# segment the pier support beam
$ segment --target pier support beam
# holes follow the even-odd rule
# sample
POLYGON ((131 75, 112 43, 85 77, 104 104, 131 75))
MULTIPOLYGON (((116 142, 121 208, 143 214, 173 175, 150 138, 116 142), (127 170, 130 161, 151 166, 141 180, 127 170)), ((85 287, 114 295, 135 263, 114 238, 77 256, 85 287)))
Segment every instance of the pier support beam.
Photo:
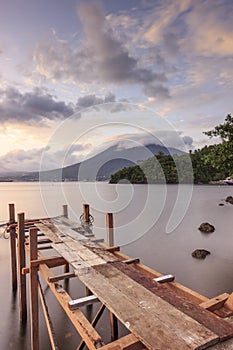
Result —
POLYGON ((68 218, 68 205, 64 205, 62 206, 63 212, 63 216, 66 218, 68 218))
MULTIPOLYGON (((107 213, 106 216, 107 237, 107 243, 108 247, 113 247, 114 245, 114 228, 113 217, 113 213, 107 213)), ((110 319, 111 337, 111 341, 117 340, 118 338, 118 320, 116 316, 111 312, 110 313, 110 319)))
MULTIPOLYGON (((39 350, 39 325, 38 302, 38 267, 30 264, 30 312, 31 334, 31 349, 34 350, 39 350)), ((38 258, 37 241, 37 228, 30 228, 29 231, 30 253, 30 262, 33 260, 37 260, 38 258)))
POLYGON ((107 235, 107 243, 108 247, 113 247, 114 245, 114 236, 113 219, 113 214, 111 213, 107 213, 106 216, 107 235))
MULTIPOLYGON (((11 265, 12 285, 12 289, 14 293, 16 292, 17 288, 17 264, 16 245, 16 232, 15 227, 10 226, 10 237, 11 257, 11 265)), ((9 223, 10 225, 14 223, 15 223, 15 208, 14 204, 9 204, 9 223)))
POLYGON ((19 282, 20 291, 19 289, 20 312, 20 319, 23 324, 25 324, 27 320, 27 312, 26 291, 26 277, 27 276, 22 273, 22 269, 25 268, 25 242, 24 221, 24 213, 19 213, 18 216, 18 262, 19 282))
POLYGON ((89 220, 90 210, 89 204, 83 204, 83 209, 84 219, 84 223, 88 225, 89 224, 89 220))

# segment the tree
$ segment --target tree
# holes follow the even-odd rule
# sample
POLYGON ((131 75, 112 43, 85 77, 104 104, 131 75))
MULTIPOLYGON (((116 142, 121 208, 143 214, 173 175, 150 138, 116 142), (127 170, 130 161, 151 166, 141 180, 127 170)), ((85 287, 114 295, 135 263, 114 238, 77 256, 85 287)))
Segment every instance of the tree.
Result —
POLYGON ((216 170, 220 170, 228 176, 233 173, 233 117, 229 113, 225 119, 225 123, 217 125, 214 129, 203 133, 211 138, 214 137, 219 137, 222 141, 222 143, 213 146, 203 159, 205 163, 210 163, 216 170))

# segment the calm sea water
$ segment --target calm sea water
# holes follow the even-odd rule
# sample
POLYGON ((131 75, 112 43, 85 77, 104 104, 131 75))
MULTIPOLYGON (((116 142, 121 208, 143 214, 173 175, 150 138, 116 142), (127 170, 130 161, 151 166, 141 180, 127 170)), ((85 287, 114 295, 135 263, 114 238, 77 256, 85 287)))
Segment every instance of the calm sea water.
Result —
MULTIPOLYGON (((17 212, 24 212, 27 218, 54 216, 61 214, 63 204, 68 204, 70 218, 79 221, 83 203, 89 203, 94 220, 94 232, 96 236, 106 238, 105 219, 106 212, 114 212, 115 244, 121 245, 121 251, 133 257, 139 257, 143 263, 165 274, 170 273, 176 275, 176 280, 193 289, 209 297, 225 292, 233 292, 233 206, 223 201, 229 195, 233 195, 233 187, 223 186, 192 186, 126 185, 110 185, 106 183, 45 183, 41 186, 37 183, 0 183, 0 221, 5 222, 8 217, 8 203, 15 203, 17 212), (210 250, 211 254, 204 260, 198 261, 191 256, 192 251, 197 248, 210 250), (207 235, 199 232, 198 227, 203 222, 209 222, 215 226, 215 232, 207 235), (218 205, 224 202, 224 206, 218 205)), ((18 295, 14 296, 11 291, 10 280, 9 241, 1 238, 0 243, 0 278, 1 282, 0 293, 1 312, 0 317, 0 350, 15 349, 30 350, 30 335, 29 322, 24 330, 19 323, 18 295)), ((76 349, 80 339, 73 327, 48 289, 42 284, 57 337, 60 349, 76 349)), ((68 290, 72 297, 76 298, 84 295, 84 287, 74 279, 69 281, 68 290)), ((50 349, 47 333, 42 314, 40 316, 40 339, 41 349, 50 349)), ((106 311, 97 328, 106 342, 110 340, 108 336, 108 313, 106 311)), ((91 309, 83 309, 88 318, 97 311, 97 305, 91 309)), ((124 334, 124 328, 119 331, 124 334)))

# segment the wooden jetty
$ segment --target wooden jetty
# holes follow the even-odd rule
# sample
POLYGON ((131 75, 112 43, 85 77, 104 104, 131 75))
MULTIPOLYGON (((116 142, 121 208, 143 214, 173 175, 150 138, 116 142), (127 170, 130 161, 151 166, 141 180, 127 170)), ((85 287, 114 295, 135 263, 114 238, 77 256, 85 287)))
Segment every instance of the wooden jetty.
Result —
POLYGON ((95 237, 90 226, 91 218, 88 205, 84 204, 84 212, 82 216, 82 224, 78 224, 68 219, 68 207, 63 205, 63 215, 52 219, 48 218, 25 220, 25 213, 18 213, 16 221, 14 204, 9 204, 9 225, 11 253, 12 291, 19 290, 20 310, 20 319, 22 323, 27 323, 27 277, 30 289, 31 350, 40 350, 39 337, 39 299, 44 314, 52 349, 58 349, 45 298, 39 280, 43 278, 83 340, 76 349, 80 350, 85 346, 91 350, 99 348, 103 350, 195 350, 209 348, 213 350, 233 350, 233 294, 224 293, 211 299, 205 297, 176 282, 174 276, 170 275, 165 276, 140 263, 139 258, 130 258, 120 252, 120 247, 114 246, 114 235, 113 216, 110 212, 106 215, 107 231, 107 243, 95 237), (86 295, 73 300, 59 281, 77 278, 86 286, 86 295), (110 311, 111 343, 104 344, 102 337, 95 328, 106 307, 110 311), (91 323, 80 308, 98 302, 100 306, 99 310, 91 323), (127 335, 118 338, 118 325, 120 321, 127 330, 127 335), (64 274, 54 274, 53 267, 64 266, 64 274))

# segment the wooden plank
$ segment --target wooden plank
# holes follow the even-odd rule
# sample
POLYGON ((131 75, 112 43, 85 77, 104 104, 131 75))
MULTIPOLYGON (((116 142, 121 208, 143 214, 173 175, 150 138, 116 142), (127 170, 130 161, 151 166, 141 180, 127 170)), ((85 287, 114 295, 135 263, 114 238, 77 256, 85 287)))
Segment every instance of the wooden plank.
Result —
POLYGON ((87 285, 89 289, 93 292, 110 311, 114 313, 125 326, 140 340, 150 349, 167 350, 204 349, 203 344, 208 345, 215 344, 219 338, 213 333, 172 306, 117 270, 112 264, 107 264, 93 267, 87 274, 79 276, 80 280, 87 285), (138 295, 138 288, 140 291, 138 295))
POLYGON ((47 220, 43 220, 42 222, 35 223, 35 226, 51 240, 52 242, 57 243, 62 242, 59 236, 61 233, 57 230, 56 229, 52 223, 51 225, 51 222, 47 220))
POLYGON ((198 322, 202 324, 213 332, 219 336, 221 341, 231 338, 233 335, 233 325, 231 325, 227 322, 221 319, 209 311, 204 309, 198 305, 193 303, 187 298, 179 296, 168 288, 163 284, 159 284, 135 270, 132 266, 129 266, 122 263, 113 263, 114 266, 131 278, 135 281, 139 283, 152 292, 180 310, 185 314, 191 317, 198 322))
POLYGON ((55 275, 54 277, 50 277, 49 280, 49 282, 53 282, 51 283, 57 282, 61 280, 62 280, 75 277, 75 273, 73 272, 66 272, 68 273, 64 273, 59 275, 55 275))
MULTIPOLYGON (((91 323, 91 324, 94 328, 97 324, 103 313, 105 309, 105 305, 102 304, 91 323)), ((84 347, 85 346, 85 342, 82 340, 79 345, 76 349, 77 350, 82 350, 84 347)))
POLYGON ((96 296, 92 294, 92 295, 87 296, 73 300, 69 301, 68 305, 69 305, 70 310, 74 310, 83 306, 91 305, 97 302, 99 302, 99 300, 96 296))
POLYGON ((133 258, 131 259, 123 260, 123 263, 128 264, 136 264, 140 263, 140 259, 138 258, 133 258))
POLYGON ((71 239, 70 240, 66 240, 65 244, 71 249, 75 251, 81 259, 89 264, 89 266, 92 266, 106 263, 106 261, 101 258, 96 254, 92 251, 79 242, 78 242, 71 239))
POLYGON ((119 350, 146 350, 146 349, 145 345, 138 341, 138 340, 133 334, 129 334, 113 342, 102 347, 101 350, 112 350, 117 346, 119 350))
POLYGON ((41 285, 39 285, 39 294, 42 307, 43 313, 44 315, 47 328, 50 341, 51 347, 52 350, 59 350, 55 337, 55 335, 51 320, 49 316, 48 309, 45 300, 41 285))
POLYGON ((71 298, 66 291, 59 293, 56 288, 56 283, 50 283, 49 280, 50 277, 54 277, 54 275, 50 269, 46 265, 42 265, 38 266, 40 271, 44 277, 51 290, 60 304, 61 305, 71 321, 78 332, 83 339, 90 350, 96 350, 96 348, 102 346, 103 344, 102 340, 100 336, 87 319, 80 309, 72 311, 69 309, 68 304, 72 299, 71 298))
POLYGON ((41 264, 45 264, 51 268, 52 267, 54 267, 62 265, 66 263, 65 259, 62 257, 45 257, 47 258, 42 258, 30 261, 30 267, 39 266, 41 264))
POLYGON ((82 260, 79 256, 77 252, 75 250, 71 250, 70 246, 69 248, 65 243, 60 243, 58 244, 52 244, 52 246, 64 259, 70 263, 73 263, 71 262, 82 260))
POLYGON ((91 240, 86 240, 88 241, 80 241, 80 243, 89 249, 101 258, 105 260, 107 262, 115 262, 120 260, 116 257, 110 252, 101 246, 97 243, 96 243, 91 240))
POLYGON ((173 282, 175 278, 176 277, 170 274, 162 276, 152 279, 156 282, 161 283, 173 282))
POLYGON ((224 293, 200 304, 200 306, 210 311, 214 311, 214 310, 218 309, 223 306, 226 300, 228 299, 229 295, 228 293, 224 293))
POLYGON ((65 234, 63 235, 68 236, 74 239, 75 240, 82 240, 87 239, 86 237, 74 230, 74 229, 67 226, 61 223, 56 223, 54 222, 53 224, 56 229, 61 233, 59 234, 65 234))

